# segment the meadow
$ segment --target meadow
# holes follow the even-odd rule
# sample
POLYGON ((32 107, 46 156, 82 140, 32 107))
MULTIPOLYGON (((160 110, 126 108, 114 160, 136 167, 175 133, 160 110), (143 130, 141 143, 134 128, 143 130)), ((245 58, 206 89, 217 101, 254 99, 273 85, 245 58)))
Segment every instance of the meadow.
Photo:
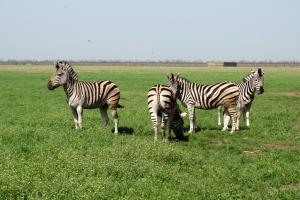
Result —
MULTIPOLYGON (((46 86, 54 71, 54 66, 0 66, 1 103, 0 112, 0 199, 240 199, 300 199, 300 67, 262 67, 265 71, 264 94, 255 96, 250 113, 250 128, 246 127, 244 120, 240 121, 240 130, 230 135, 230 130, 223 132, 217 124, 217 110, 196 110, 197 125, 200 129, 195 133, 188 133, 189 125, 188 115, 184 120, 184 139, 178 142, 172 132, 173 141, 165 143, 159 138, 158 142, 154 143, 154 133, 147 106, 147 94, 150 87, 156 84, 168 85, 166 73, 178 73, 192 82, 207 84, 227 80, 241 82, 243 77, 250 73, 249 67, 228 68, 187 67, 107 66, 73 66, 81 81, 110 80, 120 88, 121 94, 120 104, 125 107, 117 110, 120 118, 118 135, 113 134, 114 126, 111 114, 107 129, 103 129, 99 109, 83 111, 83 129, 75 130, 73 116, 66 102, 66 97, 62 87, 49 91, 46 86)), ((187 111, 178 101, 182 111, 187 111)))

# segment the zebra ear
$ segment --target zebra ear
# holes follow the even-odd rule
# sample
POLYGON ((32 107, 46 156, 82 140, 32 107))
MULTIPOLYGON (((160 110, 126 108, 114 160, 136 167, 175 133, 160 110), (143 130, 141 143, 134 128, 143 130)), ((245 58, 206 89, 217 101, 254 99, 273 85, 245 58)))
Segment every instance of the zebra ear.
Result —
POLYGON ((254 74, 255 72, 255 70, 254 72, 251 68, 251 73, 254 74))
POLYGON ((58 63, 55 61, 54 62, 55 69, 56 67, 58 70, 59 66, 58 63))
POLYGON ((167 73, 167 77, 169 80, 170 75, 171 74, 167 73))
POLYGON ((171 72, 171 79, 174 80, 174 76, 171 72))
POLYGON ((262 71, 262 75, 264 75, 265 71, 263 69, 262 71))

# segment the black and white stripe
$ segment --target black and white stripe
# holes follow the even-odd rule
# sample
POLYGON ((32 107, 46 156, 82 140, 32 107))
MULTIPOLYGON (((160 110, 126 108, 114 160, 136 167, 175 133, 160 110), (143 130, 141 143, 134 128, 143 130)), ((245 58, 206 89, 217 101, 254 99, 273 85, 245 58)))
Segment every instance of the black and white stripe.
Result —
POLYGON ((153 126, 155 134, 154 140, 157 141, 158 123, 158 116, 160 119, 162 135, 162 140, 166 141, 165 132, 167 122, 168 124, 168 133, 169 133, 168 137, 169 141, 171 137, 171 128, 174 132, 174 133, 178 139, 183 139, 183 132, 182 128, 184 123, 182 117, 186 115, 186 113, 181 113, 178 105, 176 101, 176 98, 169 87, 162 85, 156 85, 151 87, 148 93, 148 109, 150 113, 153 126))
MULTIPOLYGON (((237 121, 236 126, 237 130, 239 129, 239 125, 240 111, 239 107, 241 102, 244 103, 246 111, 246 125, 248 126, 250 125, 249 118, 249 114, 252 103, 254 99, 254 95, 256 90, 257 94, 262 94, 264 91, 263 84, 264 86, 264 79, 263 74, 264 76, 264 71, 259 68, 255 71, 254 70, 253 72, 251 68, 251 73, 249 74, 244 78, 243 77, 243 82, 237 83, 238 86, 241 94, 240 97, 237 102, 237 108, 238 106, 237 113, 237 121)), ((221 125, 220 115, 221 113, 222 106, 221 106, 219 107, 218 108, 218 125, 221 125)), ((226 114, 223 116, 226 117, 226 114)))
POLYGON ((120 92, 117 86, 112 82, 107 80, 91 82, 84 82, 78 81, 78 77, 71 66, 66 61, 54 62, 56 70, 53 76, 49 81, 47 86, 50 91, 62 85, 67 97, 67 102, 73 114, 76 129, 82 127, 82 115, 83 109, 92 109, 99 108, 104 126, 105 128, 109 120, 107 113, 107 109, 109 108, 114 119, 115 125, 115 133, 118 133, 118 126, 119 118, 117 112, 117 107, 123 107, 118 104, 120 97, 120 92))
MULTIPOLYGON (((232 117, 234 126, 232 128, 231 133, 235 132, 235 125, 236 113, 234 109, 234 106, 239 97, 239 89, 236 83, 228 81, 210 84, 199 84, 190 82, 186 79, 179 77, 179 73, 175 76, 172 74, 166 74, 169 82, 169 86, 184 106, 188 108, 190 124, 190 128, 189 132, 193 132, 197 129, 195 117, 195 108, 204 109, 212 109, 216 108, 220 105, 224 105, 228 114, 232 117)), ((224 124, 223 130, 226 130, 227 124, 224 124)))

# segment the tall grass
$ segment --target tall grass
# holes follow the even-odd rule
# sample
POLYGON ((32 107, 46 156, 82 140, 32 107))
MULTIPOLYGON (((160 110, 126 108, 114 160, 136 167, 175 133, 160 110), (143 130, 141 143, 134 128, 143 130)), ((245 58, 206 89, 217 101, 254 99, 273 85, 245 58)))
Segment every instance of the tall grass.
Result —
MULTIPOLYGON (((114 124, 111 117, 107 128, 103 129, 99 110, 84 110, 82 130, 75 130, 72 114, 67 104, 63 88, 58 88, 50 92, 45 86, 55 70, 52 65, 48 69, 37 66, 29 68, 21 68, 14 72, 6 71, 0 72, 1 95, 0 120, 0 199, 177 199, 231 199, 235 198, 258 199, 300 199, 300 117, 299 96, 289 96, 283 93, 293 93, 300 92, 299 86, 300 68, 265 68, 265 93, 255 97, 250 114, 250 128, 245 127, 245 122, 241 121, 240 130, 231 135, 228 131, 222 132, 217 123, 217 110, 196 110, 197 125, 201 130, 192 134, 188 133, 189 124, 188 117, 185 118, 184 132, 185 140, 166 143, 154 141, 154 133, 147 107, 147 93, 150 87, 156 84, 167 84, 166 73, 178 73, 192 82, 210 83, 228 80, 240 82, 251 70, 247 68, 206 68, 188 67, 184 68, 166 67, 94 67, 74 66, 81 81, 110 80, 117 84, 121 92, 120 104, 125 107, 118 110, 120 119, 118 136, 113 134, 114 124), (245 151, 252 153, 245 155, 245 151)), ((181 106, 182 111, 188 110, 181 106)))

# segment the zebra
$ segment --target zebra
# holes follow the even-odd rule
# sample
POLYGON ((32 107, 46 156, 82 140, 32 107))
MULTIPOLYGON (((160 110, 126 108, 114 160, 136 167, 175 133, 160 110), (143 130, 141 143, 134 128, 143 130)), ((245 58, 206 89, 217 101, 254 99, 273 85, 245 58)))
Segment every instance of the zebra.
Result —
MULTIPOLYGON (((264 87, 263 89, 264 82, 264 78, 263 76, 265 72, 259 68, 255 71, 254 72, 251 68, 251 73, 246 76, 241 83, 237 83, 238 87, 239 87, 242 98, 242 100, 244 103, 246 111, 245 110, 246 120, 246 124, 249 128, 250 124, 249 119, 249 114, 252 103, 254 99, 254 95, 255 91, 256 91, 258 95, 264 93, 264 87)), ((222 106, 220 105, 218 108, 218 125, 221 125, 221 120, 220 118, 222 106)), ((237 118, 236 129, 239 130, 239 125, 240 111, 241 110, 237 109, 237 118)), ((239 108, 241 99, 238 99, 237 104, 237 108, 238 106, 239 108)), ((226 117, 225 114, 224 117, 226 117)))
MULTIPOLYGON (((176 97, 182 102, 183 106, 187 107, 189 114, 190 126, 189 133, 194 132, 197 130, 195 115, 195 108, 204 109, 212 109, 216 108, 220 105, 225 105, 225 111, 232 117, 234 126, 232 126, 231 134, 235 131, 235 125, 236 113, 234 107, 238 99, 240 94, 238 86, 234 82, 226 81, 217 83, 209 84, 199 84, 190 82, 186 79, 179 76, 179 74, 175 75, 167 73, 168 82, 169 86, 172 90, 176 97)), ((225 131, 228 124, 224 123, 224 128, 221 130, 225 131)))
POLYGON ((48 81, 47 87, 49 90, 53 90, 59 86, 63 86, 65 92, 67 97, 67 102, 73 114, 76 129, 82 128, 82 117, 83 109, 92 109, 99 108, 103 123, 103 126, 106 127, 109 120, 107 113, 107 109, 109 108, 114 119, 115 125, 115 129, 114 133, 118 133, 118 128, 119 118, 117 112, 117 108, 122 108, 124 107, 118 104, 120 97, 120 93, 119 89, 115 84, 110 81, 106 80, 90 82, 84 82, 78 81, 78 77, 69 63, 65 61, 58 62, 53 62, 56 69, 52 78, 48 81))
POLYGON ((168 121, 168 139, 171 140, 171 128, 175 134, 177 139, 183 139, 183 131, 182 129, 184 122, 182 118, 188 113, 181 113, 175 97, 170 88, 164 85, 156 85, 151 87, 148 93, 148 108, 151 118, 155 134, 154 141, 157 141, 158 122, 157 120, 159 116, 160 120, 162 135, 162 140, 166 142, 165 133, 166 125, 168 121))

